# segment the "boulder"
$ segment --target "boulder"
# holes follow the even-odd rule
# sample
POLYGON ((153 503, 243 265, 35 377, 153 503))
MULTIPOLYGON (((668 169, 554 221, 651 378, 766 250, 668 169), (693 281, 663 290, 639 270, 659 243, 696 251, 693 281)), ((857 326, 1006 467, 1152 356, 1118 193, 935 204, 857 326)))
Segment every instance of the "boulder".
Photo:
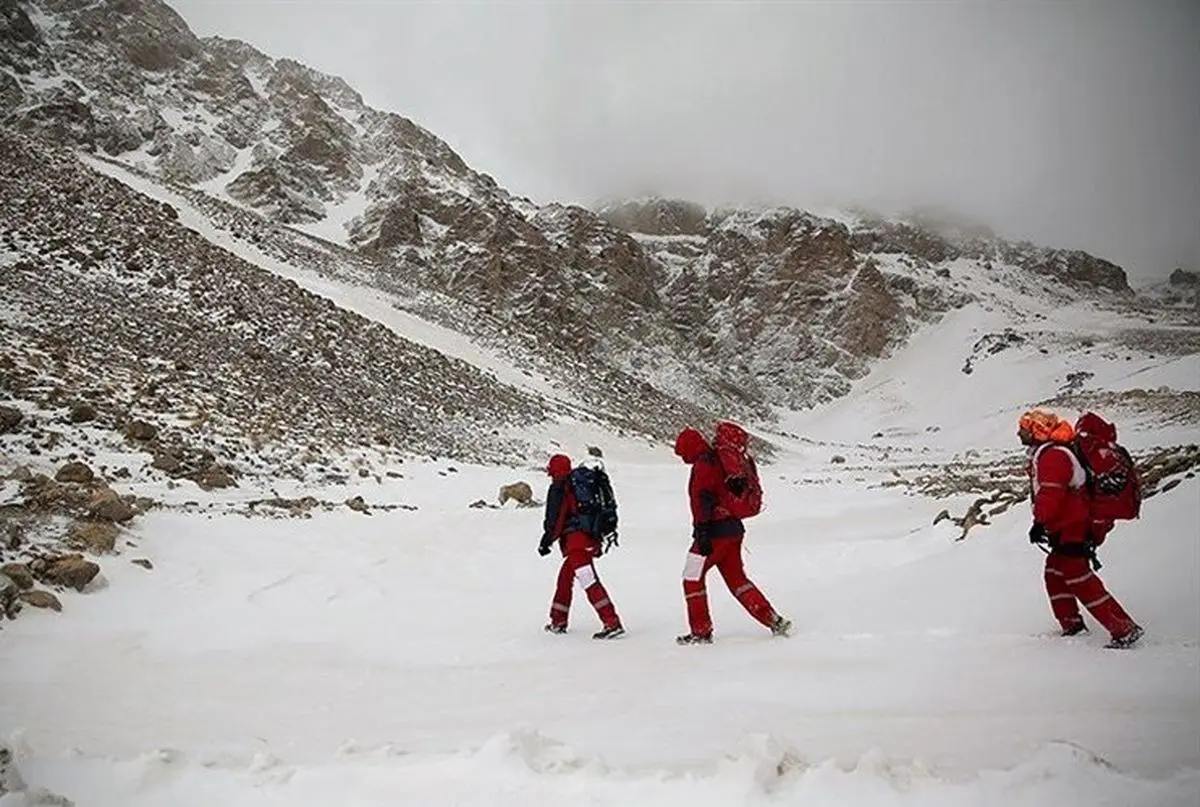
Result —
POLYGON ((55 481, 62 483, 78 483, 85 484, 91 482, 95 477, 93 470, 83 462, 73 461, 62 466, 55 475, 55 481))
POLYGON ((29 569, 26 565, 19 563, 7 563, 0 567, 0 573, 8 577, 22 590, 26 590, 32 587, 34 582, 33 576, 29 569))
POLYGON ((21 601, 33 607, 48 609, 58 612, 62 612, 62 606, 60 600, 53 593, 43 590, 22 591, 19 596, 21 601))
POLYGON ((52 584, 65 586, 81 591, 86 587, 99 572, 100 568, 98 564, 84 559, 81 555, 75 554, 57 558, 47 564, 44 573, 44 579, 52 584))
POLYGON ((88 515, 93 519, 100 521, 121 523, 131 520, 135 514, 133 507, 122 499, 116 492, 109 488, 100 488, 93 496, 87 507, 88 515))
POLYGON ((532 490, 529 484, 523 481, 500 486, 498 498, 500 505, 504 505, 509 499, 514 500, 521 506, 529 506, 533 500, 533 495, 532 490))
POLYGON ((119 531, 117 526, 110 521, 77 521, 70 526, 68 541, 73 546, 96 554, 109 553, 114 550, 117 536, 119 531))
POLYGON ((23 415, 21 411, 13 407, 5 406, 0 406, 0 435, 14 430, 19 426, 23 419, 23 415))

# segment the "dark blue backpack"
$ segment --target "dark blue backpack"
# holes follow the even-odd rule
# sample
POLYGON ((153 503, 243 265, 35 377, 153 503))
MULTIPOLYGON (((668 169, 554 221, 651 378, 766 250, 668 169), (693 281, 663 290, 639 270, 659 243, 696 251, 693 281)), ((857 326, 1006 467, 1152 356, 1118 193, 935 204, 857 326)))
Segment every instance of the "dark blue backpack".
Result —
POLYGON ((569 479, 577 506, 577 514, 572 520, 572 526, 588 533, 599 542, 601 555, 612 546, 617 545, 617 528, 618 524, 617 505, 610 480, 602 465, 598 464, 581 465, 572 470, 569 479))

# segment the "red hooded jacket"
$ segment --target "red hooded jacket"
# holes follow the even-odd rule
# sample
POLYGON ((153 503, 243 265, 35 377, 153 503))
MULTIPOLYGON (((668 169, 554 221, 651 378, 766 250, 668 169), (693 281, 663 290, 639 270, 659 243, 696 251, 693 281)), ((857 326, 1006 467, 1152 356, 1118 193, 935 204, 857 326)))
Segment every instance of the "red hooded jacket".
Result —
POLYGON ((691 510, 695 537, 704 538, 741 537, 744 533, 744 526, 741 520, 730 516, 719 504, 718 491, 724 483, 724 475, 713 449, 703 435, 689 427, 680 432, 675 442, 675 453, 686 463, 692 465, 688 486, 689 501, 691 510))
POLYGON ((1059 544, 1081 544, 1088 538, 1089 506, 1085 488, 1086 474, 1081 464, 1068 447, 1053 443, 1043 443, 1035 449, 1028 469, 1032 486, 1032 505, 1034 521, 1043 525, 1053 541, 1059 544))

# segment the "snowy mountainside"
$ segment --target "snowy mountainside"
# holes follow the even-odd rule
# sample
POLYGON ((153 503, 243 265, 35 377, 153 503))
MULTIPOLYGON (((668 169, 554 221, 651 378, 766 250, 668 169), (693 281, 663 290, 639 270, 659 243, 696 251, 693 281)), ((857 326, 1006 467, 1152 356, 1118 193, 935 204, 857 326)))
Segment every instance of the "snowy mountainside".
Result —
POLYGON ((796 408, 834 399, 926 323, 967 302, 973 290, 949 283, 946 275, 1001 276, 1052 287, 1065 295, 1137 305, 1119 268, 1086 254, 1003 242, 981 228, 953 227, 930 219, 884 220, 856 213, 827 218, 790 209, 710 211, 690 203, 652 198, 612 204, 596 212, 565 205, 533 206, 466 164, 438 137, 400 115, 371 109, 347 83, 285 58, 268 57, 246 43, 194 36, 183 19, 158 0, 109 0, 83 5, 62 0, 15 0, 6 6, 0 34, 0 114, 7 125, 77 147, 192 192, 192 205, 226 221, 242 210, 240 230, 256 233, 264 250, 337 254, 336 266, 371 266, 366 283, 420 289, 425 317, 465 331, 586 398, 588 405, 635 424, 666 406, 673 414, 715 412, 753 421, 769 421, 777 407, 796 408))
POLYGON ((131 420, 145 420, 164 431, 159 441, 182 441, 220 458, 232 475, 304 475, 307 464, 339 477, 362 468, 376 474, 407 455, 441 456, 521 464, 542 452, 524 433, 549 419, 600 424, 608 430, 668 439, 679 422, 712 416, 618 375, 579 369, 577 380, 597 379, 593 385, 564 386, 488 347, 489 332, 437 311, 470 316, 470 309, 386 276, 386 269, 332 245, 297 234, 275 239, 259 216, 215 202, 193 207, 184 191, 102 161, 80 158, 19 135, 0 132, 8 172, 4 176, 3 283, 7 295, 5 392, 30 418, 20 431, 38 451, 58 444, 62 409, 91 400, 91 421, 119 431, 131 420))

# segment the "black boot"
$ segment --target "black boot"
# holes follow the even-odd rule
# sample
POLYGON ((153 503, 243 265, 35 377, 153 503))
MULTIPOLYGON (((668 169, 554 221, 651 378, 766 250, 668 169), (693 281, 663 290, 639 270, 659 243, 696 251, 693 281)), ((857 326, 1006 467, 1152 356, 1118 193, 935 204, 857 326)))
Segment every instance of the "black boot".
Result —
POLYGON ((592 638, 598 640, 615 639, 625 634, 624 627, 617 623, 616 625, 605 627, 601 631, 594 633, 592 638))
POLYGON ((676 638, 677 645, 687 645, 712 644, 712 633, 700 634, 690 633, 676 638))
POLYGON ((1127 649, 1132 647, 1142 638, 1144 631, 1140 626, 1135 625, 1129 632, 1120 637, 1114 637, 1105 647, 1109 649, 1127 649))
POLYGON ((1088 628, 1081 618, 1080 621, 1062 629, 1061 636, 1066 637, 1076 636, 1077 634, 1088 632, 1088 628))

